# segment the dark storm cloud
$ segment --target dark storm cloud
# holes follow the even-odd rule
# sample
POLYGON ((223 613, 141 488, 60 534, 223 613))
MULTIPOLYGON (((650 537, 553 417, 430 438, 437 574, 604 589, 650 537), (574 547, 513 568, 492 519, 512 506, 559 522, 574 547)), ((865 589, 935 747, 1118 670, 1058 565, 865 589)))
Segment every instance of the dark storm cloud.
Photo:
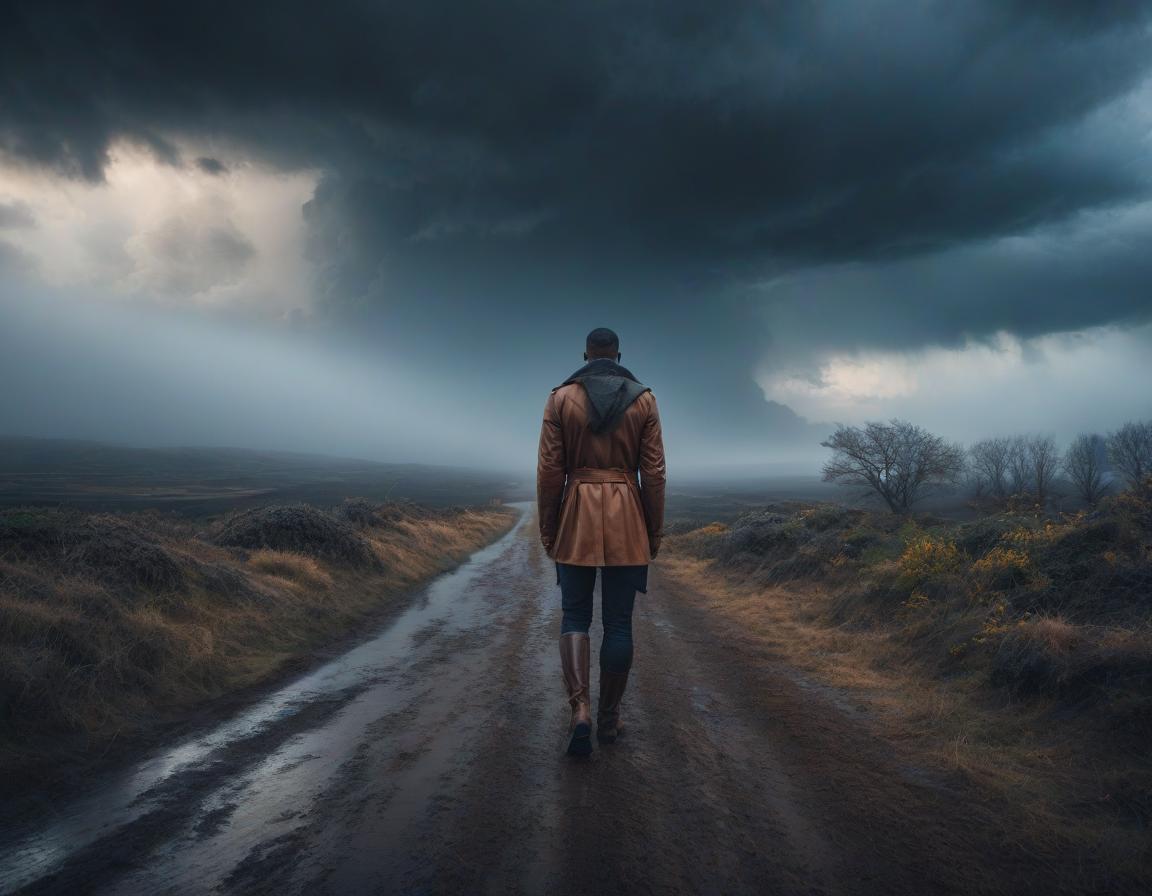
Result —
POLYGON ((354 181, 369 177, 388 202, 378 209, 390 238, 466 243, 519 234, 535 250, 578 245, 662 262, 672 256, 708 272, 719 264, 760 264, 766 256, 839 259, 912 251, 1020 227, 1141 191, 1145 182, 1128 170, 1032 144, 1125 90, 1144 72, 1150 46, 1140 4, 1001 3, 885 2, 842 4, 800 2, 401 4, 278 5, 275 14, 247 5, 204 3, 183 7, 179 17, 153 4, 62 4, 40 1, 10 5, 2 40, 3 142, 9 152, 88 177, 99 177, 112 139, 125 134, 169 156, 171 133, 209 133, 245 141, 285 164, 320 164, 354 181))
POLYGON ((851 264, 832 266, 782 277, 765 285, 760 293, 778 353, 792 363, 803 363, 804 332, 824 331, 827 349, 894 349, 929 344, 952 346, 1003 331, 1024 338, 1057 332, 1071 332, 1109 322, 1124 325, 1142 324, 1152 316, 1152 257, 1144 249, 1152 232, 1152 209, 1138 207, 1082 216, 1074 222, 1039 229, 1025 238, 1011 238, 937 253, 867 265, 851 264), (789 350, 789 336, 796 338, 801 352, 789 350))
MULTIPOLYGON (((484 369, 511 382, 514 372, 567 374, 556 341, 568 339, 576 362, 583 331, 607 323, 625 335, 625 352, 698 430, 810 440, 809 425, 781 405, 765 404, 750 375, 766 351, 789 362, 815 346, 914 346, 1013 328, 1024 334, 1138 318, 1147 312, 1141 230, 1089 249, 1090 265, 1002 252, 1001 240, 1064 226, 1102 209, 1129 207, 1148 197, 1147 108, 1125 109, 1152 60, 1148 3, 1059 0, 948 0, 644 2, 355 3, 251 5, 205 2, 173 9, 146 3, 68 4, 41 0, 6 5, 0 18, 0 148, 18 159, 82 179, 101 180, 114 140, 133 140, 174 165, 184 137, 212 147, 196 166, 255 155, 278 167, 318 169, 322 180, 304 212, 323 311, 336 321, 354 317, 368 346, 458 370, 484 369)), ((537 381, 515 399, 537 412, 537 381)), ((220 244, 233 271, 245 258, 220 244)))

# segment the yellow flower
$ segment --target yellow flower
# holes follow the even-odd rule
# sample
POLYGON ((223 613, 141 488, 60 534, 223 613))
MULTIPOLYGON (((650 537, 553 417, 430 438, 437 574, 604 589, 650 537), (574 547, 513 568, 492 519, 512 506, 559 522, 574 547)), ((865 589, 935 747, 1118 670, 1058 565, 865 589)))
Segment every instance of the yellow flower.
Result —
POLYGON ((899 563, 902 577, 918 582, 930 577, 953 572, 959 568, 962 558, 958 549, 954 542, 924 536, 910 543, 901 555, 899 563))

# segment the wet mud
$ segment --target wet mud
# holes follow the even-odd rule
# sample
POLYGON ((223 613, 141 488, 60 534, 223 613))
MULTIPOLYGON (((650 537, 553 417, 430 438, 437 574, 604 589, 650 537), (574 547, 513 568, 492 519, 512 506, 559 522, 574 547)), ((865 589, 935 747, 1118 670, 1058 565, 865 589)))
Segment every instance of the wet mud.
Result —
MULTIPOLYGON (((558 665, 559 600, 554 568, 538 544, 528 506, 514 530, 420 592, 372 637, 207 731, 157 752, 133 767, 91 781, 84 791, 5 825, 0 835, 0 893, 78 894, 630 893, 803 894, 1046 893, 1059 889, 1106 892, 1110 881, 1088 881, 991 832, 998 807, 985 805, 960 782, 924 767, 874 733, 867 713, 789 670, 751 661, 738 645, 718 643, 689 591, 653 572, 649 592, 636 602, 636 663, 623 707, 624 734, 583 761, 563 756, 567 709, 558 665)), ((593 694, 595 689, 599 623, 593 627, 593 694)))

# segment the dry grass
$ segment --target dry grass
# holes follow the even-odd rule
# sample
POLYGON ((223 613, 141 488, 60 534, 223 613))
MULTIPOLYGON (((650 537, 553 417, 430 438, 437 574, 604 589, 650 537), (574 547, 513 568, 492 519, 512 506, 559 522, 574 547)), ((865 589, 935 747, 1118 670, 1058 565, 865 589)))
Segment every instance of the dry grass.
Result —
POLYGON ((1148 874, 1147 832, 1152 819, 1152 595, 1152 491, 1151 487, 1115 498, 1095 514, 1056 519, 1010 514, 961 526, 860 517, 817 529, 808 521, 833 518, 835 509, 786 514, 772 522, 762 513, 741 536, 739 520, 731 528, 713 526, 668 538, 661 564, 675 577, 698 589, 732 641, 782 669, 794 668, 839 688, 872 711, 884 735, 1013 807, 1012 825, 1048 850, 1074 847, 1135 875, 1148 874), (818 544, 820 560, 809 575, 781 578, 782 548, 812 553, 818 544), (831 533, 837 547, 823 543, 831 533))
POLYGON ((248 559, 248 565, 253 570, 297 584, 312 588, 329 589, 333 584, 333 577, 315 558, 299 553, 266 549, 260 549, 252 553, 248 559))
POLYGON ((503 508, 432 511, 409 505, 385 505, 379 516, 354 529, 321 511, 308 511, 305 530, 316 533, 318 544, 301 543, 300 513, 260 516, 262 535, 276 540, 268 520, 289 519, 297 550, 227 547, 209 541, 233 522, 205 531, 185 521, 156 516, 91 517, 65 512, 26 509, 0 512, 0 772, 14 782, 16 771, 56 761, 64 752, 91 753, 231 691, 260 682, 389 605, 405 589, 452 566, 511 527, 515 515, 503 508))

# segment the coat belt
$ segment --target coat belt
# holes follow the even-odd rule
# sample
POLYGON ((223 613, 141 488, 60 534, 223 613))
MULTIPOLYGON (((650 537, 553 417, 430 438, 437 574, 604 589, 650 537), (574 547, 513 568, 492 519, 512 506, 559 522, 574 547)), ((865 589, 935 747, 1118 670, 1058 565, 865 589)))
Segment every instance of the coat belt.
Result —
POLYGON ((599 483, 625 483, 638 486, 636 472, 622 469, 600 468, 584 468, 575 468, 567 474, 569 484, 582 482, 599 483))

